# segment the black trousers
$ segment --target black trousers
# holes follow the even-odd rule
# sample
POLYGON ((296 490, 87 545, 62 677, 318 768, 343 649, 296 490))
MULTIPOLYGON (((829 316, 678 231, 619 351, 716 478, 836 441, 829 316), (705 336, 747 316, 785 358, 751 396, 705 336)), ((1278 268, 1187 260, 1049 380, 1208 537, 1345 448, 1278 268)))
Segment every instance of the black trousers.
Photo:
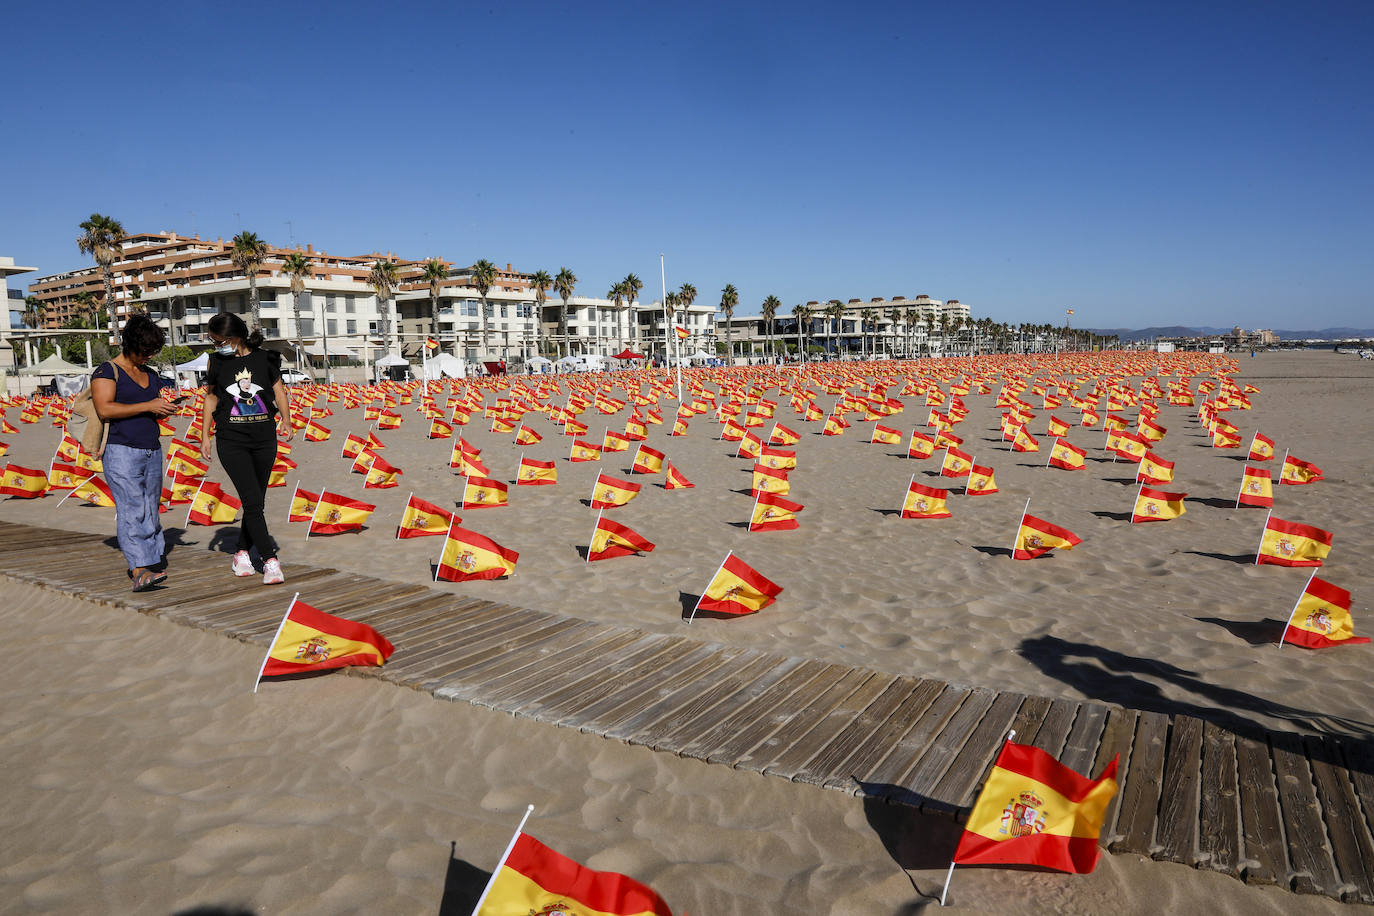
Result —
POLYGON ((244 551, 256 547, 260 557, 265 560, 276 556, 276 548, 267 527, 264 511, 266 491, 276 454, 276 440, 272 437, 260 442, 226 440, 220 437, 217 441, 217 454, 241 501, 243 514, 237 550, 244 551))

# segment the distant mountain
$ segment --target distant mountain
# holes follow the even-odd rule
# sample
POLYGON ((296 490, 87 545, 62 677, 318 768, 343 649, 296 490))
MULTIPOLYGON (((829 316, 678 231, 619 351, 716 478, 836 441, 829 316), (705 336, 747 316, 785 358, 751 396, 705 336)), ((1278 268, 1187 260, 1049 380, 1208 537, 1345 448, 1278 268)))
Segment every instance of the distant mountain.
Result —
MULTIPOLYGON (((1141 329, 1119 328, 1087 328, 1089 332, 1103 336, 1115 336, 1124 342, 1132 342, 1162 337, 1192 337, 1228 334, 1233 328, 1168 326, 1162 327, 1157 326, 1141 329)), ((1335 340, 1350 338, 1374 338, 1374 329, 1362 329, 1346 327, 1318 329, 1274 329, 1281 341, 1312 339, 1335 340)))

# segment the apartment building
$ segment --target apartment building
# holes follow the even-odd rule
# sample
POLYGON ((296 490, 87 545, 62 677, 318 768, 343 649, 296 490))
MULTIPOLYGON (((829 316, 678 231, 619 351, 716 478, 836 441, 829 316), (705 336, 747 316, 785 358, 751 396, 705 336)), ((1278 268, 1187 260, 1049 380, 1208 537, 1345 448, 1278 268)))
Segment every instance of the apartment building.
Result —
MULTIPOLYGON (((842 304, 839 318, 827 314, 833 302, 810 301, 805 304, 806 314, 798 318, 790 307, 780 309, 773 320, 771 329, 773 345, 779 353, 796 351, 799 333, 804 347, 832 354, 877 355, 887 357, 912 356, 944 350, 955 332, 971 319, 970 307, 956 299, 942 301, 923 294, 916 296, 875 297, 867 301, 855 297, 842 304)), ((727 321, 723 317, 716 321, 716 337, 725 342, 727 323, 735 356, 764 355, 769 347, 769 323, 760 316, 737 316, 727 321)))

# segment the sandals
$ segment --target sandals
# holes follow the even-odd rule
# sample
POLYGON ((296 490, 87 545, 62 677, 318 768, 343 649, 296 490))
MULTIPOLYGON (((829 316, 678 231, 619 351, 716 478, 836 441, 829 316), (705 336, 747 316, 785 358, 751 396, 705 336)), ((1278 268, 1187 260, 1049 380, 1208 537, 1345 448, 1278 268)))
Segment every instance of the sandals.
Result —
POLYGON ((160 574, 148 569, 143 569, 136 576, 130 571, 129 575, 133 582, 132 591, 137 592, 149 591, 168 579, 166 574, 160 574))

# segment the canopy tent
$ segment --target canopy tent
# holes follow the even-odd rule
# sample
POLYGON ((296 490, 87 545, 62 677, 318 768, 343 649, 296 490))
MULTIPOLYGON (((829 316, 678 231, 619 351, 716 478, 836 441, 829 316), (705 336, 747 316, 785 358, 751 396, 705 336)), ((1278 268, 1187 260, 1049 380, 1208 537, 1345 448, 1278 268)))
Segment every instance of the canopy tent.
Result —
POLYGON ((641 360, 646 358, 644 354, 633 352, 631 349, 627 348, 616 355, 615 353, 612 358, 620 360, 641 360))
POLYGON ((696 361, 703 360, 709 360, 715 357, 707 353, 699 349, 699 350, 684 358, 687 359, 696 361))
POLYGON ((88 373, 92 370, 68 362, 55 352, 36 364, 21 370, 21 374, 32 375, 83 375, 88 373))
POLYGON ((409 361, 399 356, 389 354, 375 360, 374 365, 380 367, 391 367, 410 366, 409 361))
POLYGON ((179 364, 175 367, 178 372, 203 372, 207 371, 208 363, 208 351, 202 353, 193 359, 185 363, 179 364))
POLYGON ((424 368, 424 373, 426 381, 435 380, 443 377, 458 378, 464 378, 466 374, 466 366, 464 362, 450 354, 442 353, 428 359, 424 368))
POLYGON ((579 360, 577 356, 570 355, 562 358, 557 361, 557 365, 567 367, 579 365, 579 360))
POLYGON ((546 358, 539 356, 531 356, 526 362, 527 366, 534 369, 540 369, 552 365, 552 361, 546 358))

